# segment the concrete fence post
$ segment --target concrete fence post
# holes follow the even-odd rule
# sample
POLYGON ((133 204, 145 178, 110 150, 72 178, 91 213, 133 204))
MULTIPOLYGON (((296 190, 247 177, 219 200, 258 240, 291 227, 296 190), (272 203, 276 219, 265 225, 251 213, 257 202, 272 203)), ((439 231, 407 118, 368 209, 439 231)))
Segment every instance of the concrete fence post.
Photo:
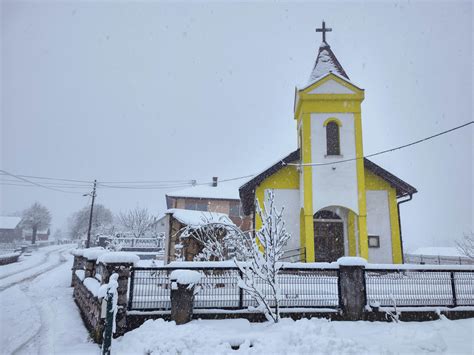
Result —
POLYGON ((367 263, 365 259, 354 257, 345 257, 338 260, 339 266, 339 291, 340 305, 342 309, 344 319, 353 321, 363 319, 366 302, 365 263, 367 263))
POLYGON ((96 264, 96 260, 94 259, 95 260, 86 259, 84 269, 85 269, 85 273, 84 277, 87 278, 91 277, 90 278, 94 277, 95 273, 96 264))
POLYGON ((199 282, 201 275, 199 272, 190 270, 175 270, 170 274, 171 292, 171 319, 175 321, 177 325, 185 324, 192 320, 193 312, 193 307, 195 291, 195 285, 199 282))
POLYGON ((83 270, 84 268, 84 258, 80 255, 74 255, 73 265, 71 271, 72 269, 71 287, 75 287, 75 272, 78 270, 83 270))

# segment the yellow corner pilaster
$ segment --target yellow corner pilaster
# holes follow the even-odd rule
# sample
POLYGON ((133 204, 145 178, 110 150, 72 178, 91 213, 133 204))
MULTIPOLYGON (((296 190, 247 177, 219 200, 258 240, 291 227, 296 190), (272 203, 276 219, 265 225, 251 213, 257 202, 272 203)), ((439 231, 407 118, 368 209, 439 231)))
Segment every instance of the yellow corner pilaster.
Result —
POLYGON ((348 216, 348 236, 349 252, 349 256, 356 256, 357 254, 356 248, 357 248, 356 244, 355 231, 355 213, 350 210, 349 209, 348 216))
MULTIPOLYGON (((312 166, 303 166, 304 201, 304 218, 305 240, 304 245, 306 252, 306 258, 307 262, 315 262, 314 243, 313 208, 312 203, 313 195, 312 186, 313 188, 312 175, 312 166)), ((312 162, 311 155, 311 116, 308 112, 303 115, 303 127, 302 125, 303 141, 302 157, 301 161, 305 164, 312 162)))
POLYGON ((398 218, 397 204, 396 197, 396 192, 394 188, 390 188, 388 192, 389 205, 389 209, 391 229, 392 251, 392 262, 395 264, 399 264, 403 263, 401 242, 400 233, 400 228, 398 218))
POLYGON ((356 158, 357 156, 356 165, 357 174, 358 194, 358 200, 359 214, 358 218, 359 234, 359 246, 360 256, 368 260, 368 246, 367 223, 366 217, 367 213, 366 202, 365 175, 364 167, 363 150, 362 133, 361 116, 360 112, 354 114, 356 149, 356 158))

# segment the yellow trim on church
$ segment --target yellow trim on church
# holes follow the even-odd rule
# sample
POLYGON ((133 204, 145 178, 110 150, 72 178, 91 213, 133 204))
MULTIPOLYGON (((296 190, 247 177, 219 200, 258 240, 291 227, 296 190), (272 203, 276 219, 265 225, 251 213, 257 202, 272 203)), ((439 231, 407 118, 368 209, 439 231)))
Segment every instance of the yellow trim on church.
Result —
POLYGON ((331 118, 326 119, 323 124, 324 128, 325 127, 331 122, 335 122, 339 127, 342 127, 342 123, 339 119, 334 117, 329 117, 331 118))
POLYGON ((366 190, 382 190, 388 192, 388 196, 390 227, 391 233, 392 255, 392 262, 395 264, 399 264, 403 262, 402 256, 402 252, 400 234, 400 228, 398 219, 397 200, 395 188, 394 188, 385 180, 369 171, 365 171, 365 180, 366 190))
MULTIPOLYGON (((265 190, 272 189, 299 189, 299 174, 297 168, 294 166, 285 166, 273 175, 269 176, 256 188, 255 196, 262 209, 265 196, 265 190)), ((255 227, 258 231, 262 226, 262 222, 258 214, 255 217, 255 227)))

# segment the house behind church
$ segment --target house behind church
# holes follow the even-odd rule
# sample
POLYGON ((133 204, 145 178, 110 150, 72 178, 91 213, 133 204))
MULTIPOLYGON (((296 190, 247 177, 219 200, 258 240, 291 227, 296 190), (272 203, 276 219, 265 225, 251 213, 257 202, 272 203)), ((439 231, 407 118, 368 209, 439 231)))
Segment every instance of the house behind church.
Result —
POLYGON ((214 212, 226 214, 234 224, 244 231, 250 230, 252 223, 252 217, 246 216, 243 212, 239 194, 239 188, 240 184, 235 182, 227 182, 219 183, 217 177, 214 176, 212 184, 198 185, 169 193, 166 196, 167 209, 182 209, 209 212, 214 212))

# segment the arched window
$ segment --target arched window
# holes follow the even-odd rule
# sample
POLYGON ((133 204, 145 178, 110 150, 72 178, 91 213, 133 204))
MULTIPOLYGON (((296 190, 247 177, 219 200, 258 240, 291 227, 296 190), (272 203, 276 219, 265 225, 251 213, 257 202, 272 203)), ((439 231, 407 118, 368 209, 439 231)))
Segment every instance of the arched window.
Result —
POLYGON ((327 155, 340 155, 340 141, 339 126, 336 121, 331 121, 327 123, 326 128, 327 151, 327 155))

